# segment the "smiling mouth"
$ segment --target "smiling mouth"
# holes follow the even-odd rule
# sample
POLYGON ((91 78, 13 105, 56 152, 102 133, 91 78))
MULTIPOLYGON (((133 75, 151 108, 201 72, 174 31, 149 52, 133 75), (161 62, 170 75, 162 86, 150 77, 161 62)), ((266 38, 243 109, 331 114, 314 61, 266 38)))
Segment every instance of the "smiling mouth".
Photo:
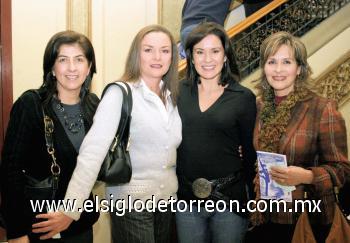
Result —
POLYGON ((159 68, 157 69, 162 68, 162 65, 160 64, 151 64, 153 65, 149 65, 153 68, 159 68))
POLYGON ((66 75, 66 78, 70 80, 74 80, 78 78, 78 75, 66 75))
POLYGON ((213 65, 209 66, 202 66, 202 69, 205 70, 210 71, 215 69, 215 66, 213 65))
POLYGON ((287 78, 284 76, 272 76, 273 80, 278 81, 283 81, 287 78))

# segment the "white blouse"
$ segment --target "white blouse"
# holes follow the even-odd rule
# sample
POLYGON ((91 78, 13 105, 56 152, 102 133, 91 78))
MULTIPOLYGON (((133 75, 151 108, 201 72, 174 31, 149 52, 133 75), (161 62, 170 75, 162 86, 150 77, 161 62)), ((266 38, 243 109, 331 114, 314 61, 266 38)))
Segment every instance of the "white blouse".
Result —
MULTIPOLYGON (((154 196, 156 202, 161 199, 168 200, 171 196, 176 199, 176 193, 178 188, 178 184, 176 174, 176 150, 180 143, 182 138, 181 134, 182 130, 181 122, 177 108, 173 106, 170 95, 170 91, 167 91, 165 99, 165 105, 159 97, 147 87, 143 80, 138 81, 140 82, 130 84, 133 99, 132 118, 130 128, 130 144, 129 149, 132 166, 132 177, 130 182, 119 186, 107 186, 106 191, 106 196, 109 200, 112 193, 113 200, 123 200, 127 203, 129 196, 132 201, 138 199, 145 202, 154 196)), ((119 87, 115 86, 111 86, 106 92, 97 109, 92 126, 85 138, 80 148, 77 164, 71 179, 66 193, 65 200, 71 200, 76 199, 76 208, 82 208, 84 200, 88 198, 95 182, 102 163, 116 132, 119 123, 122 103, 122 93, 119 87)), ((63 212, 76 220, 80 218, 80 212, 63 212)), ((159 83, 162 87, 163 82, 159 83)))

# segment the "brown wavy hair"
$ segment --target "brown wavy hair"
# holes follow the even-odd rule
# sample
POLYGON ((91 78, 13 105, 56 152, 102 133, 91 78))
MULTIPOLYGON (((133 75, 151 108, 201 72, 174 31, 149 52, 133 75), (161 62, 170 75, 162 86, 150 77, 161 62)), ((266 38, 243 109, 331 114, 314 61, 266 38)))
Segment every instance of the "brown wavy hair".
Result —
MULTIPOLYGON (((267 61, 270 56, 275 54, 282 45, 286 45, 290 48, 298 66, 300 67, 300 73, 295 81, 295 87, 305 88, 309 87, 310 79, 312 71, 307 61, 307 53, 305 45, 300 41, 300 39, 285 31, 281 31, 273 34, 266 38, 263 42, 260 47, 260 62, 261 74, 260 81, 256 87, 258 90, 258 96, 263 94, 264 90, 271 89, 273 88, 268 84, 264 68, 267 61)), ((264 96, 261 97, 264 99, 264 96)))
POLYGON ((262 122, 262 128, 259 134, 259 149, 271 152, 278 152, 278 146, 280 138, 285 132, 293 109, 297 103, 305 98, 309 93, 308 85, 312 72, 307 60, 307 52, 305 46, 298 38, 287 32, 278 32, 265 39, 260 48, 260 65, 262 72, 259 84, 257 86, 259 92, 258 96, 260 96, 264 104, 260 114, 260 119, 262 122), (264 67, 269 57, 275 54, 282 45, 286 45, 290 48, 298 66, 300 68, 300 72, 295 81, 294 89, 277 107, 275 104, 275 96, 273 88, 269 85, 264 71, 264 67))

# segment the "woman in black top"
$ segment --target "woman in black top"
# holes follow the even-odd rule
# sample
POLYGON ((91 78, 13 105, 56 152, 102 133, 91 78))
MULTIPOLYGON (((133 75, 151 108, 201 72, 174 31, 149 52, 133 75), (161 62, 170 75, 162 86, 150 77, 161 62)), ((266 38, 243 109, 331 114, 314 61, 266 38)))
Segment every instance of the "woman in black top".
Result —
POLYGON ((200 25, 193 30, 188 37, 186 44, 186 51, 188 68, 186 79, 181 84, 178 106, 183 128, 183 140, 178 150, 177 171, 179 182, 178 198, 192 204, 187 204, 187 209, 176 213, 178 236, 180 242, 240 242, 246 230, 247 220, 242 210, 249 197, 252 198, 252 180, 254 176, 254 166, 256 155, 253 147, 252 140, 256 111, 255 96, 251 91, 238 83, 239 76, 233 51, 228 37, 224 29, 218 24, 208 22, 200 25), (241 159, 238 152, 238 147, 242 144, 245 156, 241 159), (229 200, 238 200, 240 204, 239 208, 234 206, 229 200))
MULTIPOLYGON (((92 119, 99 101, 96 95, 90 93, 91 80, 96 69, 94 50, 90 41, 84 35, 71 31, 63 31, 54 35, 47 44, 44 55, 43 68, 43 84, 37 91, 31 90, 25 92, 17 99, 12 108, 2 154, 2 162, 0 170, 2 193, 2 210, 7 230, 8 242, 38 242, 41 235, 50 230, 44 227, 46 222, 42 222, 33 229, 32 224, 43 220, 34 218, 36 214, 45 212, 47 208, 35 212, 31 206, 30 198, 26 197, 25 190, 26 181, 25 174, 42 181, 51 174, 50 168, 52 161, 51 157, 48 153, 45 141, 42 107, 54 123, 53 142, 56 158, 61 170, 59 178, 58 189, 55 199, 63 199, 70 179, 75 168, 78 151, 82 140, 92 123, 92 119)), ((99 212, 85 213, 79 220, 60 233, 61 242, 92 242, 92 225, 98 220, 99 212)), ((45 242, 55 241, 51 239, 45 242)))

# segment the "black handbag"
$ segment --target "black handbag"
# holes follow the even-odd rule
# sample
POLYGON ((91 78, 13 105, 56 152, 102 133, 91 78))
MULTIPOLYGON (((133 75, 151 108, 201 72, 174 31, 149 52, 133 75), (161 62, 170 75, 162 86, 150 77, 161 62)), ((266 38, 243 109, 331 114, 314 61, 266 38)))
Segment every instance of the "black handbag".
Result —
MULTIPOLYGON (((58 188, 58 184, 60 172, 60 167, 56 160, 55 154, 55 150, 53 146, 53 139, 52 135, 54 130, 54 126, 53 122, 51 118, 45 114, 43 107, 42 108, 44 126, 45 138, 47 150, 48 154, 50 155, 52 160, 50 169, 51 171, 51 175, 41 181, 29 175, 24 172, 25 180, 26 178, 24 193, 27 198, 35 200, 39 200, 54 199, 58 188)), ((41 98, 37 90, 33 90, 37 95, 41 98)))
POLYGON ((132 109, 132 97, 131 90, 128 84, 124 82, 122 82, 124 85, 118 84, 118 82, 114 82, 106 86, 103 92, 102 97, 106 91, 111 85, 115 85, 119 86, 123 94, 123 99, 120 122, 115 136, 110 147, 106 156, 103 162, 99 173, 98 180, 102 181, 110 185, 116 185, 126 183, 130 181, 132 173, 132 170, 129 152, 128 150, 130 134, 131 111, 132 109), (125 86, 127 90, 127 92, 124 87, 125 86))

